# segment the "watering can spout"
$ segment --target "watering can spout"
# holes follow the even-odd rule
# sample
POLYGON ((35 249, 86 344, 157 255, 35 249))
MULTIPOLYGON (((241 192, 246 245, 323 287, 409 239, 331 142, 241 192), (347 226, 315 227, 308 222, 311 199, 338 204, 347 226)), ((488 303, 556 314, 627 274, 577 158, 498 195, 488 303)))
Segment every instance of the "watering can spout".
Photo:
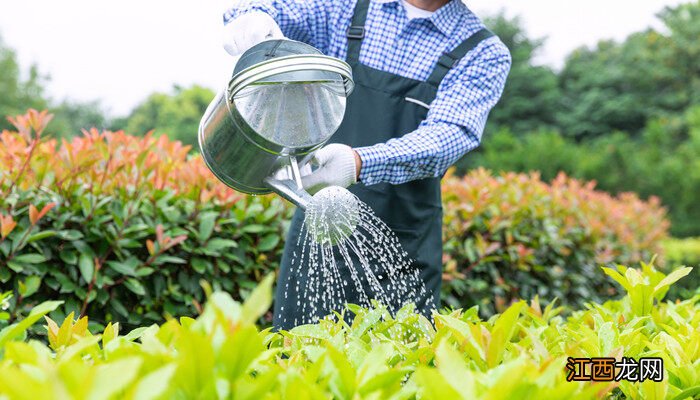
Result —
POLYGON ((313 198, 302 186, 300 169, 295 156, 279 158, 284 166, 271 176, 264 179, 265 184, 272 190, 285 199, 293 203, 298 207, 305 211, 309 202, 313 198))
POLYGON ((264 180, 267 186, 283 198, 293 203, 298 207, 305 211, 308 204, 312 199, 311 195, 302 188, 298 186, 296 182, 290 179, 276 179, 272 177, 269 177, 264 180))

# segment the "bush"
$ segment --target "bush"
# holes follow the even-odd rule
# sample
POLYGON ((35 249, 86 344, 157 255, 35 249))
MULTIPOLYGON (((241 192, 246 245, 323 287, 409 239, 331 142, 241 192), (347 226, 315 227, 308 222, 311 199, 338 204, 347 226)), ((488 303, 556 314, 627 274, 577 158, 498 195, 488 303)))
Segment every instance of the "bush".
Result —
POLYGON ((514 299, 538 296, 550 299, 557 297, 566 304, 581 306, 588 301, 601 301, 616 293, 596 268, 601 264, 631 264, 650 258, 661 250, 658 245, 665 236, 668 223, 657 199, 644 202, 629 192, 616 197, 594 190, 594 183, 583 183, 561 174, 549 185, 541 181, 538 174, 504 173, 495 177, 488 171, 479 169, 462 178, 448 176, 443 183, 443 200, 445 204, 445 280, 443 296, 450 305, 479 304, 486 316, 501 311, 514 299))
POLYGON ((697 195, 700 184, 700 105, 689 108, 683 115, 672 117, 662 117, 649 121, 638 137, 630 137, 623 133, 612 133, 599 138, 579 142, 552 131, 524 133, 501 130, 485 141, 482 149, 466 157, 459 164, 460 174, 472 168, 483 167, 497 172, 506 171, 522 172, 539 171, 544 181, 551 181, 562 171, 577 179, 596 180, 599 189, 612 193, 633 191, 643 198, 659 197, 668 210, 672 224, 671 232, 674 236, 683 237, 700 235, 700 211, 697 195))
MULTIPOLYGON (((35 112, 13 119, 18 132, 3 131, 0 142, 0 294, 11 290, 6 319, 0 315, 0 325, 25 317, 33 305, 47 299, 61 298, 66 300, 51 316, 58 320, 71 313, 91 316, 94 325, 118 319, 129 325, 148 325, 171 315, 193 315, 205 297, 199 282, 203 280, 241 300, 265 274, 277 269, 292 207, 276 196, 243 196, 217 182, 198 156, 188 156, 189 148, 162 136, 133 137, 120 132, 87 131, 83 136, 60 142, 40 137, 50 118, 44 113, 35 112)), ((480 304, 484 317, 503 310, 510 300, 539 293, 549 299, 558 295, 563 302, 577 304, 609 294, 596 264, 635 262, 657 251, 656 241, 663 237, 667 226, 657 202, 643 203, 631 194, 613 198, 567 178, 550 187, 533 176, 508 174, 497 178, 484 171, 477 171, 462 180, 449 176, 445 183, 445 218, 446 262, 444 299, 448 305, 480 304)))
POLYGON ((91 132, 58 145, 55 140, 42 139, 41 134, 50 118, 44 113, 31 113, 13 120, 18 132, 3 132, 0 138, 0 283, 15 294, 9 302, 10 321, 25 315, 37 302, 53 298, 65 299, 64 304, 53 314, 57 319, 70 313, 94 316, 93 321, 103 325, 114 318, 134 326, 163 321, 163 315, 193 315, 205 297, 199 281, 205 279, 216 289, 233 293, 237 298, 248 293, 269 269, 267 259, 277 260, 280 256, 282 235, 290 210, 281 200, 270 196, 254 197, 239 195, 218 182, 209 172, 200 157, 187 157, 189 147, 162 137, 133 137, 120 132, 91 132))
MULTIPOLYGON (((159 327, 139 328, 121 336, 119 324, 109 324, 98 336, 89 332, 86 316, 76 321, 71 314, 61 325, 47 318, 47 344, 35 340, 23 341, 24 331, 60 302, 41 303, 25 320, 0 332, 0 397, 17 398, 182 399, 201 398, 254 399, 259 398, 358 399, 362 398, 471 399, 567 398, 690 399, 700 392, 700 297, 677 303, 661 301, 669 286, 689 272, 689 268, 679 269, 666 276, 645 264, 641 270, 622 268, 604 271, 629 291, 623 299, 589 307, 563 319, 561 307, 541 307, 536 297, 529 305, 522 301, 513 304, 503 313, 484 322, 475 308, 434 315, 435 326, 407 306, 394 318, 381 305, 370 309, 349 306, 356 316, 351 326, 330 316, 315 325, 304 325, 279 334, 257 329, 253 322, 271 306, 271 279, 266 279, 243 306, 233 301, 227 293, 213 293, 201 317, 171 320, 159 327), (567 382, 567 357, 581 358, 602 357, 631 357, 636 363, 643 357, 661 357, 663 380, 582 382, 567 382)), ((621 372, 619 367, 613 369, 613 377, 621 372)))

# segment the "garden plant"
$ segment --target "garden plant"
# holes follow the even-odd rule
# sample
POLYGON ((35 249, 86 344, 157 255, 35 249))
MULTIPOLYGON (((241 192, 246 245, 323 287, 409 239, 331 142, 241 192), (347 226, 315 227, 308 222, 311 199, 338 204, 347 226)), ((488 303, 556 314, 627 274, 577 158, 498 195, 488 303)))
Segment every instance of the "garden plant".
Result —
MULTIPOLYGON (((25 317, 41 301, 61 299, 64 303, 50 314, 57 321, 72 313, 76 316, 90 315, 92 327, 101 328, 113 320, 130 327, 162 322, 166 316, 197 315, 205 297, 199 281, 209 281, 215 291, 224 291, 241 301, 264 276, 276 270, 292 208, 274 196, 244 196, 220 184, 207 169, 200 157, 189 155, 188 148, 163 136, 131 136, 121 132, 85 131, 82 136, 59 140, 53 139, 49 114, 34 111, 10 119, 16 128, 0 135, 0 293, 12 293, 0 315, 0 327, 25 317)), ((668 228, 664 209, 654 200, 643 202, 631 193, 614 197, 594 190, 593 185, 562 176, 550 185, 542 182, 536 174, 494 174, 478 169, 463 178, 448 176, 444 179, 445 257, 443 304, 457 307, 478 304, 482 318, 503 311, 513 300, 538 296, 545 302, 557 297, 560 303, 580 307, 587 301, 603 301, 618 292, 596 268, 601 264, 634 264, 662 251, 659 245, 668 228)))
POLYGON ((346 311, 355 315, 351 325, 332 315, 316 324, 299 326, 289 331, 274 332, 256 327, 255 322, 270 308, 272 276, 268 276, 242 305, 223 292, 211 292, 202 314, 196 319, 185 317, 124 332, 118 323, 110 324, 98 332, 90 331, 87 317, 77 318, 72 313, 62 323, 44 316, 61 305, 61 301, 49 301, 36 306, 25 319, 0 331, 0 398, 25 399, 79 398, 98 399, 255 399, 259 398, 314 399, 564 399, 616 398, 639 399, 692 399, 700 394, 700 295, 686 301, 662 301, 670 286, 690 272, 690 268, 680 268, 666 275, 644 262, 639 269, 621 267, 602 270, 626 290, 624 298, 599 304, 591 303, 567 317, 552 303, 542 309, 537 296, 529 302, 515 301, 502 313, 484 321, 478 315, 477 307, 433 314, 434 325, 408 305, 392 317, 381 304, 369 309, 349 305, 346 311), (569 358, 624 357, 636 360, 651 356, 663 360, 663 373, 656 380, 630 377, 593 382, 567 379, 569 358), (28 328, 44 317, 46 340, 25 340, 28 328))

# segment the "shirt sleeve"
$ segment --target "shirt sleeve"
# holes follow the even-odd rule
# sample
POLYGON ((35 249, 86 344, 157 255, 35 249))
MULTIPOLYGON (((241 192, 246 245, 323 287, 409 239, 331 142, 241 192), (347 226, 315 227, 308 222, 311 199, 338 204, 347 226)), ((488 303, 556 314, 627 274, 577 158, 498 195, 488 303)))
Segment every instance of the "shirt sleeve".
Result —
POLYGON ((262 11, 271 16, 278 24, 282 32, 287 38, 307 43, 315 47, 325 53, 330 45, 329 21, 331 12, 337 7, 337 2, 326 0, 239 0, 238 4, 224 12, 223 19, 225 25, 240 15, 256 11, 262 11))
POLYGON ((356 148, 362 162, 359 180, 367 185, 385 182, 396 184, 429 177, 441 177, 447 169, 466 153, 479 146, 486 121, 491 108, 497 103, 502 93, 511 64, 511 56, 505 45, 496 37, 484 41, 460 61, 441 82, 435 99, 431 104, 427 117, 416 130, 401 137, 371 146, 356 148))

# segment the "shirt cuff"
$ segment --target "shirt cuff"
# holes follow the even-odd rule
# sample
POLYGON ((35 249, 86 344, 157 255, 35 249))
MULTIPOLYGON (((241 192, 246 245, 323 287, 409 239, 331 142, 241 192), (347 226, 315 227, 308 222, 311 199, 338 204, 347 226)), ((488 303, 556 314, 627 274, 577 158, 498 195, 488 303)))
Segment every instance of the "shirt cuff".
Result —
POLYGON ((242 7, 237 7, 229 9, 223 13, 223 18, 224 26, 239 16, 247 13, 260 11, 266 13, 275 19, 277 12, 277 10, 271 5, 259 2, 242 7))
POLYGON ((359 182, 368 185, 376 184, 382 181, 384 171, 383 170, 389 157, 389 153, 384 144, 377 144, 377 145, 355 148, 354 149, 359 155, 362 162, 359 178, 359 182))

